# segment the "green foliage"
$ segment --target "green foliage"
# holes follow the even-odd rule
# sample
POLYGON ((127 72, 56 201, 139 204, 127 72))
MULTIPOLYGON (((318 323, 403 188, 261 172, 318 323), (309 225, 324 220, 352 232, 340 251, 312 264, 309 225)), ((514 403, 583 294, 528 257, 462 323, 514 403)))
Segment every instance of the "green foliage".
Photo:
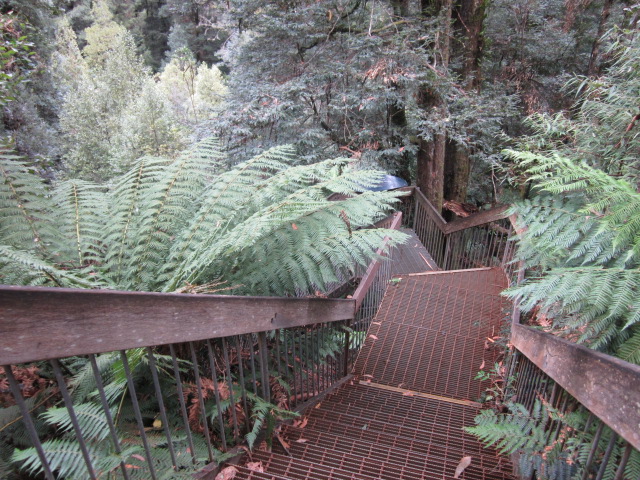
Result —
POLYGON ((638 361, 638 325, 640 321, 639 307, 636 293, 639 286, 638 274, 640 246, 640 195, 626 180, 613 177, 600 170, 557 155, 543 156, 538 154, 510 152, 542 192, 532 200, 525 201, 516 207, 520 221, 529 228, 520 238, 518 255, 528 268, 534 267, 544 274, 539 279, 532 278, 507 292, 511 298, 522 297, 521 307, 528 312, 540 305, 544 314, 553 319, 554 330, 595 348, 613 353, 629 361, 638 361))
POLYGON ((0 107, 4 107, 7 103, 16 99, 16 94, 20 84, 29 81, 29 75, 37 69, 38 65, 33 48, 33 44, 28 37, 33 27, 27 22, 13 13, 0 13, 0 107))
MULTIPOLYGON (((537 478, 544 480, 579 479, 583 477, 598 428, 598 422, 589 421, 589 412, 585 410, 562 412, 551 406, 548 402, 536 398, 531 412, 523 405, 512 402, 506 402, 507 411, 501 414, 493 410, 483 410, 475 419, 476 426, 464 428, 470 433, 476 436, 488 447, 493 447, 503 454, 517 454, 519 475, 527 478, 535 473, 537 478)), ((616 474, 616 469, 627 445, 618 438, 612 448, 610 460, 603 477, 609 480, 613 480, 616 474)), ((624 478, 634 478, 638 471, 639 451, 632 449, 630 458, 625 468, 624 478)), ((608 448, 613 432, 607 427, 603 428, 597 447, 601 454, 608 448)), ((595 475, 599 467, 599 462, 595 461, 590 467, 589 473, 595 475)))
POLYGON ((244 436, 250 449, 252 449, 259 434, 265 426, 266 441, 270 444, 273 433, 277 422, 298 417, 298 413, 281 408, 269 402, 254 394, 247 392, 247 398, 252 404, 252 414, 253 425, 252 430, 244 436))
POLYGON ((637 36, 623 31, 613 36, 615 59, 607 73, 596 79, 582 79, 579 90, 581 96, 575 119, 537 117, 538 133, 524 142, 525 151, 506 151, 507 158, 513 160, 523 177, 535 187, 536 196, 518 204, 514 210, 527 228, 520 237, 518 259, 536 273, 524 283, 506 292, 511 298, 522 297, 522 307, 526 312, 541 307, 541 313, 553 320, 552 331, 635 363, 640 360, 640 309, 637 293, 640 283, 640 195, 637 191, 636 159, 628 157, 638 149, 633 117, 637 111, 638 98, 637 79, 639 41, 637 36))
POLYGON ((346 159, 329 160, 310 166, 288 167, 295 157, 291 147, 276 147, 224 172, 224 156, 215 140, 203 143, 174 160, 145 156, 109 189, 83 181, 68 181, 57 184, 51 191, 25 164, 5 153, 0 172, 4 175, 0 229, 5 259, 1 274, 7 279, 20 283, 88 286, 135 290, 174 291, 198 285, 222 285, 239 293, 284 295, 299 290, 312 292, 338 280, 339 275, 369 261, 385 234, 395 243, 405 238, 401 233, 377 229, 363 229, 389 212, 397 197, 395 193, 373 192, 351 195, 378 180, 380 173, 352 169, 346 159), (346 200, 328 201, 333 192, 350 196, 346 200))
MULTIPOLYGON (((182 133, 170 111, 168 102, 137 54, 134 40, 126 29, 114 21, 106 3, 102 1, 94 4, 95 23, 85 31, 87 44, 82 50, 82 58, 78 58, 77 48, 66 46, 59 50, 54 63, 64 96, 60 117, 60 127, 64 140, 64 165, 70 176, 100 181, 106 180, 129 169, 135 160, 143 155, 162 155, 173 154, 182 147, 182 133), (60 67, 71 66, 76 75, 70 75, 60 67)), ((61 22, 58 42, 74 42, 74 37, 67 24, 61 22)))
POLYGON ((542 451, 547 443, 546 433, 541 426, 547 418, 551 418, 552 412, 549 407, 536 400, 532 413, 520 404, 512 404, 510 413, 498 414, 492 410, 483 410, 475 419, 476 427, 466 427, 466 431, 475 435, 487 446, 496 447, 501 454, 511 454, 520 450, 531 451, 542 451))

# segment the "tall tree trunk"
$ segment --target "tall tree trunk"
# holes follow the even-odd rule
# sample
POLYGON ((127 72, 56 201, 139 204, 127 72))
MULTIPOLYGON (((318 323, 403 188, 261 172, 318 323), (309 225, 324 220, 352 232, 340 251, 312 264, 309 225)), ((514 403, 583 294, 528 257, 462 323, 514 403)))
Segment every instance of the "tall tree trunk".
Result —
POLYGON ((466 201, 467 191, 469 180, 471 163, 469 150, 467 146, 448 139, 446 143, 445 165, 444 178, 444 199, 451 200, 462 203, 466 201))
POLYGON ((598 73, 599 67, 597 62, 599 54, 602 37, 605 31, 607 21, 611 13, 611 8, 614 0, 605 0, 603 6, 596 35, 593 45, 588 66, 588 75, 592 76, 598 73))
POLYGON ((462 0, 454 7, 454 27, 457 40, 454 44, 462 57, 462 67, 460 73, 468 90, 479 88, 481 83, 480 68, 480 61, 484 44, 483 29, 483 25, 486 14, 486 8, 489 2, 488 0, 462 0))
MULTIPOLYGON (((454 6, 453 14, 454 18, 453 26, 454 30, 453 40, 451 50, 454 55, 462 60, 460 69, 458 70, 466 90, 472 92, 479 91, 481 83, 480 66, 483 44, 483 26, 488 0, 462 0, 454 6)), ((467 191, 471 170, 470 147, 462 143, 458 143, 451 139, 447 139, 445 144, 444 175, 444 199, 460 202, 466 202, 467 191)))
MULTIPOLYGON (((441 211, 443 206, 446 141, 446 132, 443 128, 434 133, 431 140, 420 138, 417 159, 417 184, 423 191, 435 208, 441 211)), ((448 73, 448 67, 450 56, 450 29, 453 0, 421 0, 423 15, 432 16, 440 16, 442 20, 436 46, 436 68, 445 75, 448 73)), ((438 118, 442 120, 448 115, 446 101, 426 85, 419 92, 419 106, 426 111, 435 111, 438 118)))

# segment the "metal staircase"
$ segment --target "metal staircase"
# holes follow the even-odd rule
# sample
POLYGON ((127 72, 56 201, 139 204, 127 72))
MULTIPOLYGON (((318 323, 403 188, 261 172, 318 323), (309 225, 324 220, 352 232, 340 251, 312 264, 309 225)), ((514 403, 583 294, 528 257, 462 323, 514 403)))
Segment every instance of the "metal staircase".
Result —
POLYGON ((372 322, 350 378, 302 411, 299 421, 283 426, 271 451, 261 450, 245 455, 239 466, 228 467, 228 473, 239 479, 449 479, 456 478, 485 480, 513 478, 508 460, 491 450, 484 449, 463 427, 472 425, 480 407, 478 401, 486 385, 474 378, 479 369, 494 362, 496 356, 490 344, 498 334, 505 315, 509 313, 509 305, 498 295, 506 286, 506 278, 500 269, 489 268, 461 271, 432 271, 435 264, 416 236, 394 254, 392 268, 394 274, 377 313, 372 322))

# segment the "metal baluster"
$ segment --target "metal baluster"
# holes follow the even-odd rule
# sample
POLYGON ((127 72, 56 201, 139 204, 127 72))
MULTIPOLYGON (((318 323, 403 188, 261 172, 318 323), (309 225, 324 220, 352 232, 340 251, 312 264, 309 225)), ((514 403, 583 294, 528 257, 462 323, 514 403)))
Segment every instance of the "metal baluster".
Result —
POLYGON ((277 372, 278 377, 282 377, 281 361, 281 357, 280 334, 281 330, 276 328, 275 332, 276 350, 276 356, 277 360, 276 364, 277 372))
POLYGON ((220 434, 223 446, 223 450, 227 450, 227 445, 223 413, 221 403, 221 399, 217 377, 217 371, 213 351, 210 340, 207 340, 206 343, 209 360, 214 391, 214 395, 216 402, 216 406, 218 421, 220 429, 220 434))
POLYGON ((600 467, 597 475, 596 480, 602 480, 609 462, 612 453, 618 438, 618 435, 612 430, 610 440, 604 455, 601 461, 600 467))
POLYGON ((250 355, 250 364, 252 377, 253 393, 258 396, 257 379, 255 365, 255 359, 254 346, 253 335, 249 333, 250 355))
MULTIPOLYGON (((92 368, 98 392, 105 415, 116 454, 120 455, 122 450, 118 436, 115 427, 108 402, 106 396, 102 379, 94 354, 90 354, 88 357, 92 368)), ((127 470, 124 461, 120 461, 120 466, 123 476, 127 480, 130 478, 127 470)))
POLYGON ((172 440, 165 409, 164 402, 162 396, 162 391, 159 380, 154 354, 151 348, 147 346, 147 353, 149 361, 149 366, 151 371, 157 400, 164 431, 167 440, 167 444, 172 462, 176 470, 178 465, 172 440))
POLYGON ((632 452, 633 447, 628 442, 624 442, 626 443, 626 447, 623 453, 618 466, 614 480, 623 480, 624 476, 624 472, 629 459, 632 452))
POLYGON ((246 390, 247 390, 245 382, 243 361, 242 356, 242 348, 241 343, 240 336, 236 336, 236 346, 238 358, 239 368, 239 374, 241 387, 243 407, 245 415, 245 426, 248 432, 250 429, 250 413, 248 408, 246 390))
POLYGON ((84 461, 87 467, 88 472, 91 479, 96 479, 97 477, 87 447, 86 443, 73 407, 73 402, 69 394, 64 377, 61 371, 59 363, 57 359, 50 360, 56 379, 73 427, 82 455, 84 461))
POLYGON ((174 344, 169 345, 174 373, 174 377, 176 380, 176 385, 178 393, 178 398, 183 422, 185 429, 188 444, 192 459, 193 464, 197 464, 196 454, 193 442, 192 433, 190 428, 188 415, 184 398, 184 394, 177 357, 176 358, 174 344))
POLYGON ((258 333, 259 348, 260 360, 260 364, 262 383, 262 391, 263 397, 267 402, 271 402, 270 391, 270 377, 269 366, 268 361, 269 357, 267 340, 265 331, 258 333))
POLYGON ((598 449, 600 439, 604 426, 604 422, 600 421, 599 420, 599 424, 595 433, 591 449, 588 456, 587 462, 585 463, 584 472, 581 480, 587 480, 589 477, 589 470, 593 461, 595 457, 596 452, 598 449))
POLYGON ((295 396, 296 386, 296 382, 293 365, 291 370, 293 375, 289 376, 289 368, 290 362, 288 341, 287 338, 288 334, 288 330, 283 330, 283 346, 285 354, 285 370, 287 379, 287 383, 289 387, 289 393, 293 393, 295 396))
POLYGON ((232 415, 232 419, 234 427, 234 441, 238 443, 240 435, 239 428, 236 411, 236 403, 234 398, 233 389, 233 381, 230 366, 230 362, 228 352, 228 348, 227 341, 223 337, 222 342, 223 355, 225 364, 229 394, 230 407, 232 415))
POLYGON ((304 331, 304 369, 306 380, 306 385, 307 399, 311 398, 312 394, 312 384, 313 378, 310 360, 310 344, 309 339, 310 333, 308 328, 305 328, 304 331))
POLYGON ((296 339, 297 333, 294 328, 291 332, 291 343, 292 355, 291 359, 292 365, 293 390, 293 399, 292 406, 296 405, 297 403, 298 382, 296 376, 297 376, 296 357, 296 339))
POLYGON ((214 461, 214 457, 211 442, 211 438, 208 423, 204 400, 202 393, 202 384, 199 371, 199 366, 193 342, 188 343, 190 350, 196 383, 197 394, 200 407, 203 424, 203 428, 208 451, 208 458, 210 462, 214 461))
POLYGON ((24 401, 19 385, 14 376, 10 365, 5 365, 3 366, 7 380, 8 380, 10 389, 16 403, 22 415, 22 419, 29 435, 31 441, 39 457, 44 473, 47 480, 56 480, 52 472, 36 430, 29 410, 24 401))
POLYGON ((152 479, 156 480, 156 474, 150 448, 146 435, 137 397, 126 352, 123 350, 119 352, 123 365, 124 371, 127 381, 130 396, 135 416, 146 455, 149 467, 150 474, 152 479))

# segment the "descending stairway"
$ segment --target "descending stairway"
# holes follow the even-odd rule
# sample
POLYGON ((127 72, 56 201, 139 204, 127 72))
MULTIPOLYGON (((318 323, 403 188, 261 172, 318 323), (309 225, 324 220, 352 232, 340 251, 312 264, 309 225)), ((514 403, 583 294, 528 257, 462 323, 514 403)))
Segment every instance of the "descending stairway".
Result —
POLYGON ((315 404, 306 409, 295 424, 283 426, 280 435, 284 442, 274 444, 273 452, 255 451, 235 468, 235 479, 341 479, 452 479, 462 459, 470 456, 471 461, 458 478, 480 480, 513 478, 508 460, 481 446, 474 437, 464 432, 463 427, 471 425, 480 408, 477 401, 487 385, 473 378, 481 367, 492 365, 495 355, 489 344, 497 335, 508 306, 498 294, 506 286, 504 276, 497 268, 450 272, 434 271, 436 265, 417 238, 413 237, 394 257, 393 271, 396 277, 388 289, 355 365, 353 376, 315 404))

